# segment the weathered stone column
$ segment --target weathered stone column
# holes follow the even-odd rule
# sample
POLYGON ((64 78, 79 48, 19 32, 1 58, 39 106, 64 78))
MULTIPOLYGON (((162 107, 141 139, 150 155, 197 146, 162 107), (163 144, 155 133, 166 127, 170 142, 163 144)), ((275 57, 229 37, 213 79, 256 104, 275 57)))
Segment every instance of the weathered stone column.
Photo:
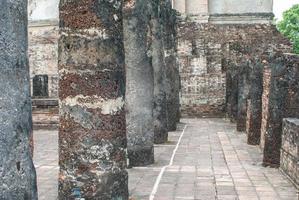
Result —
POLYGON ((226 74, 226 86, 227 84, 226 93, 226 106, 227 114, 231 121, 234 122, 235 122, 237 118, 237 114, 238 96, 238 72, 238 67, 232 63, 229 63, 229 67, 226 74))
POLYGON ((124 7, 124 38, 126 62, 126 102, 127 116, 126 114, 127 124, 128 152, 129 166, 142 166, 154 163, 154 146, 153 111, 154 82, 153 77, 153 69, 150 62, 150 58, 148 54, 150 50, 149 36, 150 2, 147 0, 134 0, 130 1, 126 1, 124 7))
POLYGON ((162 0, 161 7, 162 18, 163 26, 163 39, 165 52, 166 74, 166 84, 165 82, 167 104, 168 126, 168 131, 172 131, 176 130, 176 125, 179 120, 180 116, 179 89, 180 91, 180 79, 178 65, 177 61, 176 34, 176 20, 175 11, 171 9, 171 2, 168 0, 162 0))
POLYGON ((238 66, 238 103, 237 108, 238 106, 237 113, 237 130, 240 131, 245 131, 246 129, 247 106, 247 102, 249 94, 249 74, 250 68, 248 60, 247 62, 243 62, 242 64, 238 66))
POLYGON ((263 66, 262 61, 258 60, 254 60, 252 64, 252 68, 249 79, 250 88, 249 89, 249 95, 250 99, 248 100, 247 111, 246 127, 247 139, 247 143, 251 145, 258 145, 260 142, 261 131, 262 109, 262 104, 263 82, 263 66))
POLYGON ((166 95, 165 88, 166 74, 164 54, 164 48, 162 36, 162 18, 160 17, 161 13, 161 0, 152 0, 153 13, 151 21, 152 37, 152 64, 154 72, 154 108, 153 112, 154 118, 154 133, 155 137, 154 140, 156 144, 158 144, 166 142, 168 138, 167 119, 166 95))
POLYGON ((263 83, 264 81, 263 87, 262 108, 263 106, 262 114, 261 137, 261 144, 260 144, 264 154, 263 161, 263 165, 267 166, 278 167, 280 163, 280 151, 282 135, 282 121, 285 116, 286 100, 288 91, 287 72, 287 67, 284 59, 280 58, 270 57, 268 67, 265 67, 264 72, 263 83))
POLYGON ((287 118, 291 117, 298 118, 299 116, 299 57, 296 55, 284 54, 280 52, 276 52, 267 59, 268 60, 267 67, 265 67, 263 81, 264 80, 262 106, 263 104, 261 135, 261 145, 264 154, 263 163, 266 166, 278 167, 280 164, 280 150, 282 142, 282 126, 283 118, 287 118))
POLYGON ((125 88, 125 78, 122 15, 122 0, 60 0, 60 29, 59 52, 59 74, 60 78, 59 87, 60 111, 59 144, 59 164, 60 168, 59 179, 59 199, 83 198, 88 199, 128 199, 128 175, 126 169, 126 130, 124 102, 125 88))
POLYGON ((0 199, 16 199, 20 200, 27 199, 33 200, 37 199, 36 174, 31 155, 30 147, 30 143, 32 135, 32 125, 29 70, 27 52, 28 47, 27 26, 27 1, 19 0, 1 1, 0 14, 0 49, 0 70, 1 74, 0 79, 0 158, 0 199))

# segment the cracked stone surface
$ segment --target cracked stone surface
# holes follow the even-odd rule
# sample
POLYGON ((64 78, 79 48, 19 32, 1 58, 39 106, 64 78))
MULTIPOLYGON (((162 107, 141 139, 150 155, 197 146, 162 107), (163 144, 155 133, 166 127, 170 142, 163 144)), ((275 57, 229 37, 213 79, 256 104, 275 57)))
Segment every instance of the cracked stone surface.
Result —
MULTIPOLYGON (((281 174, 278 169, 262 167, 262 155, 258 146, 250 146, 246 144, 246 137, 245 133, 236 131, 236 126, 227 120, 221 119, 183 119, 176 132, 169 132, 169 142, 164 144, 155 146, 155 154, 156 160, 155 164, 147 167, 142 167, 129 169, 129 185, 130 195, 132 200, 139 200, 148 199, 152 191, 158 175, 162 167, 168 165, 174 149, 185 125, 187 126, 174 158, 173 166, 167 167, 162 177, 156 194, 154 200, 186 200, 190 199, 205 200, 212 200, 216 199, 220 200, 256 200, 298 200, 298 195, 295 188, 286 177, 281 174)), ((57 193, 57 177, 58 171, 57 166, 57 132, 53 131, 38 131, 34 133, 36 145, 34 161, 37 167, 39 196, 40 199, 54 200, 57 193)))

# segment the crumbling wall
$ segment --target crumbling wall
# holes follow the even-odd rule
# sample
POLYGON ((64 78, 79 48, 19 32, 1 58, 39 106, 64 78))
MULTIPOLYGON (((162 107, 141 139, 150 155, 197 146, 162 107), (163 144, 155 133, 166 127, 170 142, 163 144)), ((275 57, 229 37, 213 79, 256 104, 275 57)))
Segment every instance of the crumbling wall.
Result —
POLYGON ((255 58, 259 57, 261 50, 273 46, 276 48, 283 48, 284 39, 273 25, 265 24, 221 25, 191 23, 187 20, 180 20, 178 24, 178 53, 181 81, 181 111, 183 116, 192 117, 201 117, 222 116, 227 112, 232 121, 237 121, 239 129, 244 131, 246 126, 247 104, 247 100, 250 92, 250 75, 252 66, 255 58))
POLYGON ((280 167, 283 172, 288 175, 293 182, 297 185, 298 188, 299 184, 299 162, 298 164, 299 156, 299 119, 297 118, 285 118, 283 122, 282 144, 281 152, 281 156, 280 167))

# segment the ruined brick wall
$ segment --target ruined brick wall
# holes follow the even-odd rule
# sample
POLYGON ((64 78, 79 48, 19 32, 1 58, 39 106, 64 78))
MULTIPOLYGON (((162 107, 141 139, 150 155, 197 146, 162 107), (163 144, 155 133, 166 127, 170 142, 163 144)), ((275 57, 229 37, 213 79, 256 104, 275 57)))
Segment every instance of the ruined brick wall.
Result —
POLYGON ((283 130, 282 137, 281 154, 280 167, 283 172, 288 175, 293 182, 297 185, 297 188, 299 185, 299 166, 298 162, 299 158, 299 142, 298 144, 299 138, 299 119, 295 118, 285 118, 283 122, 283 130))
POLYGON ((297 118, 285 118, 283 122, 282 144, 281 152, 281 156, 280 167, 283 172, 288 175, 293 182, 297 185, 298 188, 299 184, 299 162, 298 164, 299 156, 299 119, 297 118))
POLYGON ((178 24, 178 56, 181 80, 181 111, 183 116, 192 117, 200 117, 223 116, 226 110, 233 122, 238 119, 238 126, 241 130, 245 130, 246 125, 247 105, 247 100, 249 97, 249 69, 252 64, 251 59, 258 50, 270 46, 274 46, 280 49, 282 37, 273 25, 265 24, 222 25, 208 24, 200 24, 188 21, 188 20, 181 20, 178 24))
POLYGON ((58 25, 52 24, 40 24, 31 24, 29 27, 29 58, 30 68, 31 86, 32 96, 33 94, 34 88, 36 84, 34 84, 33 80, 36 76, 43 75, 47 75, 48 83, 48 96, 52 98, 58 98, 58 70, 57 66, 58 58, 57 54, 58 50, 58 25))
POLYGON ((183 116, 199 117, 221 115, 223 114, 225 102, 225 74, 222 69, 222 47, 222 43, 217 41, 220 35, 214 32, 215 27, 205 24, 187 23, 181 22, 178 28, 178 53, 179 65, 181 80, 181 110, 183 116))

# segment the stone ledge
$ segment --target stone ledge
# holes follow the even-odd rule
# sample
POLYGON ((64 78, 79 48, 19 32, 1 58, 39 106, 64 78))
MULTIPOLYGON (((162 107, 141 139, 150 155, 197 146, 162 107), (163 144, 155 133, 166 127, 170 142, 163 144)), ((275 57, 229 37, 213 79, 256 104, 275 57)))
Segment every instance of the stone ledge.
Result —
POLYGON ((242 14, 216 14, 210 15, 210 17, 209 22, 212 24, 268 24, 272 23, 273 17, 274 17, 273 13, 244 13, 242 14))

